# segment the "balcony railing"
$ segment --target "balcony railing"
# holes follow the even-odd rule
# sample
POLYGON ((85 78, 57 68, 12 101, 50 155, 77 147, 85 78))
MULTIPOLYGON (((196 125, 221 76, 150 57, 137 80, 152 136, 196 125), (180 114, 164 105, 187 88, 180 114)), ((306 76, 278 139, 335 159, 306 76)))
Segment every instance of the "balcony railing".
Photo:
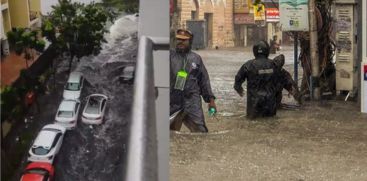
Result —
POLYGON ((155 100, 157 95, 154 84, 153 51, 156 50, 169 50, 169 38, 154 38, 143 36, 140 37, 135 77, 134 88, 134 96, 132 116, 129 138, 128 149, 127 168, 125 181, 135 180, 136 181, 141 181, 145 180, 156 181, 158 180, 158 157, 157 134, 157 126, 155 100))

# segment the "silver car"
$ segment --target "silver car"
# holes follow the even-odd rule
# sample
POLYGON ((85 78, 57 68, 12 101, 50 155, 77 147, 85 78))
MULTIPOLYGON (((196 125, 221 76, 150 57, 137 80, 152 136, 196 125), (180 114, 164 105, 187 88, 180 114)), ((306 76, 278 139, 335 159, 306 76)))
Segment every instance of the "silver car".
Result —
POLYGON ((93 94, 87 97, 87 102, 84 108, 82 115, 82 122, 83 122, 87 124, 101 124, 103 120, 105 113, 108 97, 102 94, 93 94))
POLYGON ((71 129, 75 128, 77 124, 78 114, 79 114, 80 102, 76 100, 63 100, 60 104, 57 112, 55 118, 55 123, 63 126, 67 129, 71 129))
POLYGON ((82 88, 83 88, 84 83, 84 79, 81 73, 79 72, 71 72, 68 79, 67 83, 66 83, 64 88, 63 97, 64 99, 73 100, 79 100, 82 88))

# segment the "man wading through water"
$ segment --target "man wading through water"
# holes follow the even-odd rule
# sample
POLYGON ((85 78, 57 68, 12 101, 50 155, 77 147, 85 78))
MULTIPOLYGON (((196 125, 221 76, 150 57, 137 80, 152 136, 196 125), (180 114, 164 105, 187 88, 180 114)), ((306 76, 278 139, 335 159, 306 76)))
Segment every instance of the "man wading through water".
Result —
POLYGON ((242 87, 242 83, 247 79, 247 116, 251 119, 258 117, 263 117, 272 116, 276 115, 276 97, 275 95, 277 91, 277 81, 280 75, 280 69, 274 64, 272 60, 268 59, 269 53, 269 46, 267 42, 263 41, 260 41, 253 46, 253 51, 255 58, 246 62, 239 70, 235 77, 235 81, 234 88, 238 94, 242 97, 244 94, 244 90, 242 87))
POLYGON ((182 110, 171 123, 170 129, 180 131, 183 122, 192 132, 209 132, 205 124, 204 116, 202 108, 202 103, 201 96, 208 105, 208 109, 212 108, 216 111, 215 97, 212 92, 210 83, 209 76, 200 56, 197 54, 191 51, 191 46, 193 38, 193 34, 189 31, 182 29, 178 29, 176 35, 176 49, 170 51, 170 115, 182 110))

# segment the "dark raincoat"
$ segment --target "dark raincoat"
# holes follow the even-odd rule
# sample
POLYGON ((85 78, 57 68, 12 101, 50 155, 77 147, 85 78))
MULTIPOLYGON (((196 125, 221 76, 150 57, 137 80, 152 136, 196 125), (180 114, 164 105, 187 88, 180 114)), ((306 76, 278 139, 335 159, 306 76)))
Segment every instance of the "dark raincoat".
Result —
POLYGON ((281 106, 282 94, 282 90, 285 89, 294 96, 295 100, 298 100, 296 101, 300 102, 300 94, 298 90, 298 87, 296 83, 292 78, 291 74, 286 70, 283 67, 285 60, 284 54, 283 56, 282 54, 276 57, 275 57, 273 61, 275 65, 279 70, 280 71, 280 75, 278 76, 276 89, 276 96, 277 106, 279 107, 281 106))
POLYGON ((242 83, 247 79, 247 116, 250 118, 263 117, 268 116, 272 116, 276 114, 276 100, 275 96, 276 90, 276 81, 279 75, 279 70, 272 61, 264 56, 258 56, 256 59, 250 60, 245 63, 240 69, 235 77, 235 81, 234 88, 238 93, 243 92, 242 83))
POLYGON ((171 115, 179 110, 183 109, 186 115, 186 119, 191 121, 198 125, 202 125, 205 127, 204 117, 202 107, 201 96, 205 102, 209 104, 210 98, 215 98, 212 92, 210 83, 209 76, 200 56, 194 52, 190 51, 187 53, 178 53, 172 49, 170 52, 170 115, 171 115), (175 89, 174 88, 177 72, 183 69, 184 65, 184 60, 186 58, 186 62, 185 70, 188 74, 185 86, 183 91, 175 89))

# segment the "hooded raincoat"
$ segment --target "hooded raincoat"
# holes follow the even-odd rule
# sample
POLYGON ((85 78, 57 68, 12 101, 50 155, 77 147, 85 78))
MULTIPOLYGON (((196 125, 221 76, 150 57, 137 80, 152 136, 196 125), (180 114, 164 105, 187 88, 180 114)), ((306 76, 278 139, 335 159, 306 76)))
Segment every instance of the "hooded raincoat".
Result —
POLYGON ((203 114, 201 96, 205 102, 209 104, 210 98, 215 98, 212 92, 208 73, 204 65, 200 56, 192 51, 188 51, 187 53, 179 53, 174 50, 171 50, 170 55, 170 115, 182 109, 186 115, 185 119, 197 125, 205 127, 204 115, 203 114), (183 90, 179 90, 174 88, 176 80, 177 72, 181 70, 185 70, 188 74, 185 85, 183 90))
POLYGON ((234 89, 239 93, 243 93, 242 83, 247 80, 247 116, 250 118, 272 116, 276 114, 276 99, 275 95, 276 91, 276 85, 279 74, 279 70, 271 60, 264 56, 258 56, 256 59, 250 60, 245 63, 239 70, 235 78, 234 89))

